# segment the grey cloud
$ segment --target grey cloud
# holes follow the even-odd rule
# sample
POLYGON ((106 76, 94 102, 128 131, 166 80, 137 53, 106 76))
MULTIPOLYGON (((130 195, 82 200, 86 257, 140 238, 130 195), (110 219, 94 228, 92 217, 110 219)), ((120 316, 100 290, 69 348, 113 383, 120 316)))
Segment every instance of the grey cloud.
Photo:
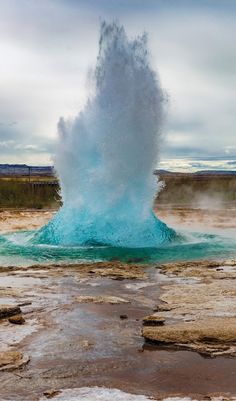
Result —
MULTIPOLYGON (((235 132, 236 120, 234 106, 236 101, 235 84, 236 58, 235 54, 236 18, 233 12, 235 2, 228 0, 214 0, 214 7, 211 0, 179 0, 176 7, 176 0, 135 0, 135 8, 133 0, 105 0, 88 2, 84 0, 47 0, 43 1, 23 0, 1 0, 0 49, 3 55, 0 67, 0 142, 14 141, 15 145, 11 148, 11 162, 15 157, 23 159, 31 153, 35 158, 36 163, 48 159, 53 152, 57 122, 60 116, 75 115, 84 104, 88 91, 86 84, 87 69, 95 63, 96 58, 99 23, 99 17, 118 18, 126 27, 128 34, 135 35, 145 30, 149 33, 152 65, 159 71, 162 82, 170 96, 168 119, 166 126, 167 138, 163 153, 172 157, 184 155, 221 156, 226 153, 236 154, 236 137, 235 132)), ((0 157, 10 157, 5 147, 0 148, 0 157)))
POLYGON ((191 172, 205 170, 220 170, 235 171, 234 167, 230 166, 228 160, 223 158, 217 157, 194 158, 194 157, 182 157, 177 158, 167 158, 163 160, 160 164, 161 168, 172 171, 180 171, 187 172, 185 171, 191 172))
POLYGON ((0 150, 4 150, 5 153, 12 153, 12 151, 32 151, 38 153, 43 153, 47 151, 47 149, 46 148, 41 146, 42 145, 34 145, 34 144, 18 142, 14 140, 6 140, 4 141, 0 141, 0 150))

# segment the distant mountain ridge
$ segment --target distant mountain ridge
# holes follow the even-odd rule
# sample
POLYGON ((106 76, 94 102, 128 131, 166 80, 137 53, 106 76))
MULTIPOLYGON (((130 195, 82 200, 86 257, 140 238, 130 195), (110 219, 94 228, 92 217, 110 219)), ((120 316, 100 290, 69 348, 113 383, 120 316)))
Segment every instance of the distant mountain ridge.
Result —
POLYGON ((187 172, 171 171, 160 169, 160 170, 158 169, 154 171, 155 176, 156 175, 184 175, 190 175, 188 174, 195 175, 236 175, 236 170, 199 170, 195 172, 191 172, 185 171, 187 172))
MULTIPOLYGON (((27 175, 38 176, 55 176, 55 171, 53 166, 33 166, 25 164, 0 164, 0 176, 23 176, 27 175)), ((199 175, 236 175, 236 170, 205 170, 193 172, 181 172, 175 171, 175 172, 162 169, 158 169, 154 171, 154 175, 184 175, 188 174, 199 175)))
POLYGON ((54 167, 52 166, 32 166, 24 164, 0 164, 0 175, 4 176, 8 176, 35 175, 39 176, 40 175, 49 175, 51 176, 55 175, 54 167))

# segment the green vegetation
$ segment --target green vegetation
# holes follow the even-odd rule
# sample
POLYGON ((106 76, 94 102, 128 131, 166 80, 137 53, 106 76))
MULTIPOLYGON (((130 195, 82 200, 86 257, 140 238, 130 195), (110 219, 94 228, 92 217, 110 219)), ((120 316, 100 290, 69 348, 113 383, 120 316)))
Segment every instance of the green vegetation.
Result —
POLYGON ((58 193, 59 187, 58 185, 49 185, 46 181, 41 185, 36 185, 39 183, 31 183, 21 179, 22 178, 9 179, 0 179, 0 208, 35 208, 37 209, 58 207, 60 203, 60 197, 58 193))
MULTIPOLYGON (((161 174, 159 179, 164 181, 166 185, 159 195, 156 204, 157 208, 159 204, 193 204, 200 207, 205 205, 209 202, 216 205, 227 202, 236 202, 236 174, 202 174, 198 175, 192 174, 187 174, 174 173, 170 174, 161 174)), ((34 208, 38 209, 45 208, 58 208, 61 202, 59 194, 59 185, 54 177, 33 177, 31 182, 25 177, 5 178, 0 178, 0 208, 34 208)))
POLYGON ((174 203, 179 204, 190 203, 198 205, 204 205, 204 203, 211 202, 219 203, 236 202, 236 174, 201 174, 197 175, 193 174, 168 174, 160 176, 160 180, 165 181, 165 186, 164 190, 160 192, 157 202, 157 204, 174 203))

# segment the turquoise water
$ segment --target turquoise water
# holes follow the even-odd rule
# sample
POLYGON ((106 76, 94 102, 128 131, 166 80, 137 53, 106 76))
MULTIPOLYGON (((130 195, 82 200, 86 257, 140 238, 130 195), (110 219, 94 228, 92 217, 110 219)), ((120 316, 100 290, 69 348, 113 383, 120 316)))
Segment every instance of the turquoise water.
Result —
POLYGON ((158 247, 146 248, 128 248, 104 246, 66 246, 37 244, 32 242, 35 235, 35 231, 25 231, 0 236, 0 266, 18 265, 21 266, 39 263, 56 263, 60 262, 67 263, 90 261, 104 261, 117 260, 129 262, 155 263, 173 261, 216 258, 221 259, 228 258, 236 256, 236 240, 217 235, 196 233, 189 234, 182 231, 172 242, 158 247))

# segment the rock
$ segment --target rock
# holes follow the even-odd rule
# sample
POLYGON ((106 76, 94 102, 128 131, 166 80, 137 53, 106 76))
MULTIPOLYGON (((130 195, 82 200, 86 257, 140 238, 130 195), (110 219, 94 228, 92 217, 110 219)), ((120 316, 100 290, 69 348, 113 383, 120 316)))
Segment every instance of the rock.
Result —
POLYGON ((128 316, 125 314, 121 314, 120 317, 120 319, 125 320, 123 319, 128 319, 128 316))
POLYGON ((17 351, 2 351, 4 352, 0 352, 0 371, 7 370, 11 370, 16 369, 28 363, 29 361, 29 357, 23 355, 21 352, 17 351))
POLYGON ((0 308, 0 319, 7 318, 11 316, 12 316, 16 315, 21 314, 21 310, 19 306, 9 305, 1 305, 0 308))
POLYGON ((165 321, 165 318, 160 316, 155 315, 151 315, 144 318, 143 319, 143 326, 160 326, 164 325, 165 321))
POLYGON ((87 340, 83 340, 82 343, 82 347, 85 349, 91 349, 93 347, 93 343, 92 343, 87 340))
POLYGON ((135 258, 131 258, 127 260, 127 263, 140 263, 144 261, 145 259, 141 257, 133 257, 135 258))
POLYGON ((193 322, 172 324, 161 327, 144 327, 142 334, 145 339, 159 344, 165 344, 169 345, 171 344, 178 347, 183 346, 190 349, 213 356, 226 354, 235 355, 236 353, 236 318, 211 318, 203 320, 204 319, 193 322))
POLYGON ((120 318, 121 320, 128 319, 128 316, 126 315, 120 315, 120 318))
POLYGON ((75 296, 74 298, 76 302, 83 303, 87 303, 104 304, 102 303, 109 304, 118 304, 127 303, 131 302, 125 299, 113 296, 75 296))
MULTIPOLYGON (((55 263, 43 265, 44 264, 33 265, 26 267, 20 269, 22 271, 34 270, 36 272, 38 269, 41 273, 42 270, 47 270, 47 274, 53 275, 59 273, 65 273, 64 267, 67 266, 67 274, 75 271, 79 273, 80 276, 84 276, 93 275, 97 277, 107 277, 116 280, 130 279, 131 280, 135 279, 139 280, 143 280, 147 279, 147 274, 144 270, 149 266, 145 264, 125 263, 115 260, 113 261, 85 263, 81 263, 59 264, 55 263)), ((11 272, 12 275, 14 271, 19 270, 19 267, 15 266, 9 266, 7 267, 1 267, 1 272, 11 272)), ((20 295, 20 291, 18 288, 19 293, 20 295)))
POLYGON ((30 301, 26 301, 17 305, 20 307, 27 306, 28 306, 32 304, 32 302, 30 301))
POLYGON ((47 390, 42 394, 44 395, 49 399, 54 397, 55 396, 59 395, 61 392, 60 390, 50 389, 51 390, 47 390))
POLYGON ((25 320, 21 314, 17 315, 15 315, 10 317, 8 320, 10 323, 15 324, 21 325, 25 323, 25 320))
POLYGON ((162 270, 160 272, 166 275, 187 278, 193 278, 198 280, 209 279, 217 279, 234 278, 236 273, 234 267, 235 265, 233 260, 230 264, 220 261, 201 260, 203 261, 200 261, 172 262, 161 265, 157 267, 162 270))
POLYGON ((154 310, 154 312, 162 312, 171 311, 172 308, 170 306, 166 305, 158 305, 154 310))
POLYGON ((132 263, 124 263, 117 261, 113 261, 111 262, 100 262, 89 264, 90 263, 80 265, 79 263, 78 268, 81 274, 87 272, 96 276, 112 278, 114 280, 135 279, 142 280, 148 278, 144 270, 146 266, 144 265, 132 263))

